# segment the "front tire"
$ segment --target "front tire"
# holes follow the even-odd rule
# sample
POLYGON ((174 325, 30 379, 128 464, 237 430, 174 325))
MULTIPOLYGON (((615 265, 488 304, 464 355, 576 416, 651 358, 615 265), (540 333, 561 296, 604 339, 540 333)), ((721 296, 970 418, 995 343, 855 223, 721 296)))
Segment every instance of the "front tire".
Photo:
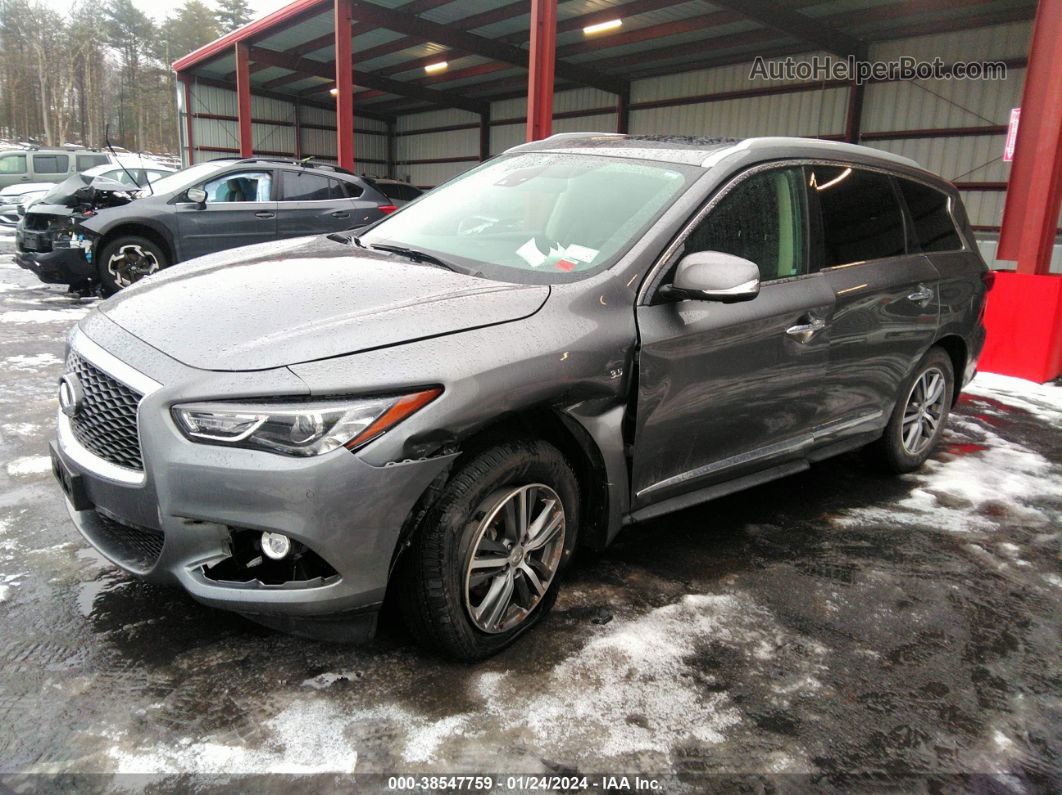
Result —
POLYGON ((137 236, 123 236, 113 241, 104 247, 99 258, 98 270, 102 293, 106 296, 110 296, 146 276, 168 266, 169 261, 162 248, 149 239, 137 236))
POLYGON ((555 601, 559 586, 559 574, 575 549, 580 506, 577 480, 567 460, 555 447, 543 441, 510 441, 475 454, 458 468, 423 521, 401 563, 399 587, 402 612, 411 632, 419 643, 460 661, 480 660, 500 651, 543 618, 555 601))
POLYGON ((900 390, 893 413, 881 439, 871 446, 871 451, 880 464, 890 472, 905 473, 918 469, 930 455, 938 443, 949 415, 955 389, 954 370, 950 357, 942 349, 935 347, 930 349, 900 390))

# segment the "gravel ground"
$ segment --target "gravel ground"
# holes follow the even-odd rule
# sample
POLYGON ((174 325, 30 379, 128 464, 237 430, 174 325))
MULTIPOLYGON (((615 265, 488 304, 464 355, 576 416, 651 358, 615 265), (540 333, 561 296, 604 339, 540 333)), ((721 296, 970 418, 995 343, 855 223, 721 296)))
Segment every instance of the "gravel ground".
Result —
POLYGON ((145 585, 111 567, 82 541, 66 517, 46 459, 64 336, 92 305, 41 285, 0 255, 0 351, 4 379, 0 399, 0 775, 0 787, 39 788, 54 773, 94 774, 98 788, 134 781, 119 774, 201 775, 209 785, 211 774, 318 773, 302 783, 328 789, 335 773, 637 773, 657 776, 672 789, 699 790, 719 774, 748 775, 845 787, 853 775, 904 788, 928 775, 946 782, 989 782, 989 791, 1058 791, 1062 776, 1059 645, 1059 520, 1062 515, 1062 390, 982 375, 953 416, 944 447, 919 474, 892 479, 872 473, 855 454, 818 465, 808 472, 626 531, 608 552, 572 567, 553 615, 515 647, 480 666, 452 665, 418 651, 394 617, 385 618, 379 639, 364 648, 326 645, 268 632, 232 615, 201 607, 180 592, 145 585))

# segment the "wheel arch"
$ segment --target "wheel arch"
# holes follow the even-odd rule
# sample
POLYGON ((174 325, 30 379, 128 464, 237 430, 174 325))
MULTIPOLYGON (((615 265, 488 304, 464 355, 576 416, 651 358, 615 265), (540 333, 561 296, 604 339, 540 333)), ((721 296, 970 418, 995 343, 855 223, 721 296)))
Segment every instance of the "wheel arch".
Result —
POLYGON ((160 247, 167 258, 168 265, 175 264, 176 254, 172 239, 169 234, 153 225, 137 222, 123 222, 107 230, 101 235, 96 244, 97 257, 102 257, 103 250, 114 241, 123 237, 136 236, 146 238, 160 247))
MULTIPOLYGON (((517 438, 539 438, 556 446, 573 467, 579 487, 581 503, 579 547, 600 550, 606 546, 621 526, 621 506, 625 505, 626 475, 619 484, 608 472, 616 467, 606 462, 606 455, 582 419, 565 410, 551 407, 537 407, 507 414, 478 427, 462 438, 458 444, 460 452, 451 466, 429 485, 407 518, 392 558, 392 569, 404 550, 409 547, 420 528, 421 521, 444 490, 453 472, 469 457, 500 443, 517 438)), ((618 407, 617 415, 622 417, 622 407, 618 407)), ((615 438, 620 439, 618 426, 615 438)))
POLYGON ((952 363, 955 382, 955 387, 952 402, 953 406, 957 403, 961 390, 968 359, 968 347, 966 341, 960 336, 956 334, 946 334, 935 341, 933 347, 939 347, 947 354, 952 363))

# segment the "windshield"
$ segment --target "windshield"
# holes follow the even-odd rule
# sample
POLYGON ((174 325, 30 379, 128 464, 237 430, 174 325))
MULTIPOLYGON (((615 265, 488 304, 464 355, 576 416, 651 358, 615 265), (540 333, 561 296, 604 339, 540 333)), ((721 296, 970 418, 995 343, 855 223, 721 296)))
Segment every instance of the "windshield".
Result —
POLYGON ((372 227, 360 239, 366 245, 386 244, 415 248, 458 263, 494 278, 523 282, 571 281, 611 265, 695 177, 699 169, 685 166, 579 154, 529 153, 495 159, 443 186, 372 227))
POLYGON ((194 165, 154 181, 152 185, 155 194, 162 194, 184 189, 190 187, 198 181, 207 177, 225 165, 229 165, 232 162, 208 162, 194 165))

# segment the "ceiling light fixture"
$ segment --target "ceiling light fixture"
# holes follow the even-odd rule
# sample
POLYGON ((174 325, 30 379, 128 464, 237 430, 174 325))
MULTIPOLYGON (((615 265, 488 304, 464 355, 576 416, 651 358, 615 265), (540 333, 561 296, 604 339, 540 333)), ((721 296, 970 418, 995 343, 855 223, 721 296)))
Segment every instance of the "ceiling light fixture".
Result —
POLYGON ((339 89, 335 87, 334 87, 329 90, 329 93, 333 96, 337 96, 339 93, 339 89))
POLYGON ((440 72, 446 70, 448 66, 448 61, 442 61, 430 64, 429 64, 424 67, 424 71, 429 74, 440 72))
POLYGON ((584 35, 592 35, 616 29, 622 26, 622 20, 618 18, 584 27, 583 29, 584 35))

